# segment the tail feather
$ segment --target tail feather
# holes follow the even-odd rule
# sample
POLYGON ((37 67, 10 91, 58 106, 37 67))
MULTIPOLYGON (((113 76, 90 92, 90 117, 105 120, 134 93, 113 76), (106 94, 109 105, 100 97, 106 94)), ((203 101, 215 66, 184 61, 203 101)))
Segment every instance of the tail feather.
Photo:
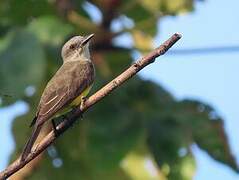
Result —
POLYGON ((27 143, 24 148, 23 152, 21 156, 21 160, 25 160, 29 153, 30 153, 33 146, 40 132, 42 125, 38 126, 36 124, 33 130, 32 135, 29 139, 27 143))

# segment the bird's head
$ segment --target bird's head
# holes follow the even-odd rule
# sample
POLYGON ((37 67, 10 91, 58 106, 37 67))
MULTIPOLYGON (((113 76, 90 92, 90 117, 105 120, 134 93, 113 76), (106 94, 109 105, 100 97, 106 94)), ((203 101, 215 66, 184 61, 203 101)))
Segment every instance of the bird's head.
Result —
POLYGON ((83 36, 75 36, 73 37, 65 43, 62 49, 62 50, 61 54, 64 62, 73 61, 83 60, 87 60, 90 61, 89 44, 89 42, 94 35, 95 34, 89 34, 91 35, 83 36))

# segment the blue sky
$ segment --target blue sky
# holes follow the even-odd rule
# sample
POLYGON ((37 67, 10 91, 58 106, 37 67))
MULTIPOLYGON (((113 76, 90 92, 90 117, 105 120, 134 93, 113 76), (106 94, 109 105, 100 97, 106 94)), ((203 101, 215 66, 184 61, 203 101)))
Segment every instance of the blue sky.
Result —
MULTIPOLYGON (((145 69, 140 73, 144 78, 153 80, 160 83, 165 87, 178 99, 189 98, 198 99, 212 105, 225 120, 225 128, 228 135, 233 152, 239 163, 239 147, 237 142, 239 138, 238 125, 239 112, 237 103, 239 100, 239 85, 238 81, 239 73, 239 52, 230 53, 228 52, 220 52, 222 53, 182 55, 172 55, 169 53, 159 59, 152 65, 145 69)), ((210 47, 239 45, 239 22, 238 24, 239 14, 238 9, 239 5, 239 1, 235 0, 227 0, 229 1, 219 0, 215 1, 207 0, 204 2, 196 3, 196 9, 193 13, 176 17, 167 17, 161 20, 159 27, 160 31, 160 35, 156 37, 155 44, 157 45, 175 32, 183 33, 183 37, 180 41, 173 49, 200 48, 210 47)), ((209 180, 213 179, 222 180, 234 180, 239 179, 239 176, 229 168, 213 160, 204 152, 195 146, 193 149, 197 163, 197 170, 194 180, 209 180)), ((22 103, 17 103, 11 107, 0 109, 1 118, 0 135, 0 142, 8 142, 2 146, 1 144, 0 153, 0 170, 6 166, 8 157, 14 148, 13 138, 11 134, 11 123, 14 116, 18 114, 24 113, 27 109, 26 105, 22 103)))

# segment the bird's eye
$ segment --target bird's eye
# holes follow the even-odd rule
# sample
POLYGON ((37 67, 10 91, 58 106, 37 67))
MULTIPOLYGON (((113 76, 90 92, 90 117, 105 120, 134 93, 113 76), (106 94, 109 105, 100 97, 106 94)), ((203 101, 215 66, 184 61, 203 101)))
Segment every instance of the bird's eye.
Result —
POLYGON ((70 49, 75 49, 76 45, 77 44, 71 44, 70 47, 70 49))

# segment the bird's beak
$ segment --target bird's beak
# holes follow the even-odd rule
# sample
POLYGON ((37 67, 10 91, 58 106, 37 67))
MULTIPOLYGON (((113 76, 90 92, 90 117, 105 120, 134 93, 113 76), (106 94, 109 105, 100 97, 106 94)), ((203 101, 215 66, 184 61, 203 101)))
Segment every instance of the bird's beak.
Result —
POLYGON ((91 39, 92 38, 94 37, 94 34, 90 34, 90 35, 85 36, 81 44, 81 48, 82 47, 87 44, 87 41, 88 43, 91 39))

